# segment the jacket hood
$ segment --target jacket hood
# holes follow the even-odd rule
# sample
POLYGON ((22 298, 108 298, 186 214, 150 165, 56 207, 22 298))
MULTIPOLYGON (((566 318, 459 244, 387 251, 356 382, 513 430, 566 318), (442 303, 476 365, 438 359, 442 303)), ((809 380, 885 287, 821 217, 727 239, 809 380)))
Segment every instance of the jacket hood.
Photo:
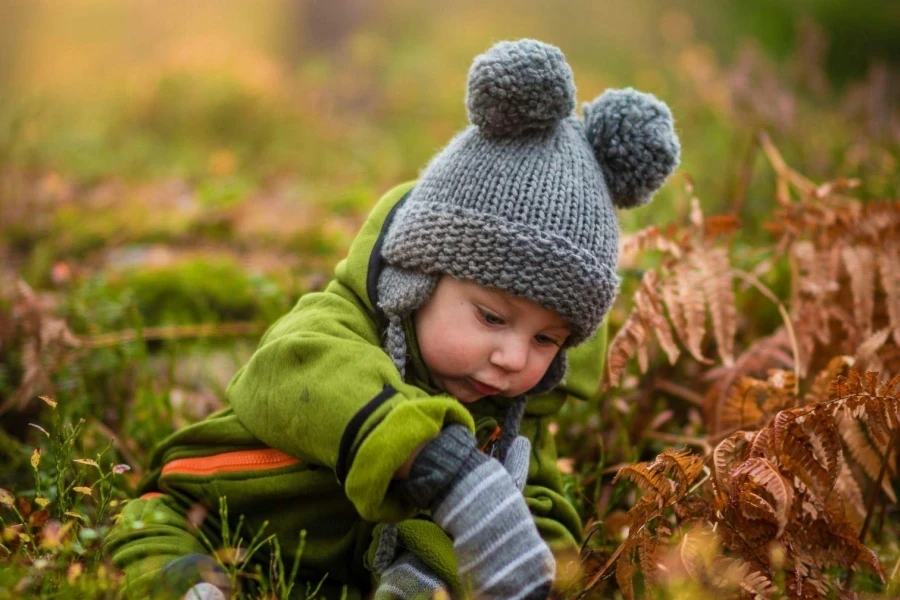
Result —
POLYGON ((394 187, 382 196, 373 208, 351 245, 346 258, 337 265, 335 274, 338 281, 349 288, 360 298, 372 317, 376 319, 382 329, 386 326, 387 321, 377 306, 377 285, 378 277, 385 264, 381 251, 383 240, 396 212, 403 200, 415 185, 415 181, 409 181, 394 187))

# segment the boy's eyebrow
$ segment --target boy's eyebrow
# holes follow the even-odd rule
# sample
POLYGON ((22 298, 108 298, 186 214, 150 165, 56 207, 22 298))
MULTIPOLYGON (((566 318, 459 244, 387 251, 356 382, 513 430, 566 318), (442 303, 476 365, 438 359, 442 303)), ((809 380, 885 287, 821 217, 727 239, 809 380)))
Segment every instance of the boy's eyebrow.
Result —
POLYGON ((542 330, 544 333, 548 333, 554 335, 558 335, 562 337, 568 337, 572 333, 571 329, 566 325, 560 324, 558 325, 552 325, 547 327, 542 330))

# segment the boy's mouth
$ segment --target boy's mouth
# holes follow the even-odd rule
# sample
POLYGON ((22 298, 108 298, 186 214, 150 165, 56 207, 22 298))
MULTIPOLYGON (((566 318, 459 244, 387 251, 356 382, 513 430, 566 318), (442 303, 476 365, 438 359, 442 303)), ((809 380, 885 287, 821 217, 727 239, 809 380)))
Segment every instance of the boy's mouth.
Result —
POLYGON ((477 392, 486 396, 490 396, 498 394, 501 390, 492 386, 482 383, 469 377, 469 381, 471 385, 477 392))

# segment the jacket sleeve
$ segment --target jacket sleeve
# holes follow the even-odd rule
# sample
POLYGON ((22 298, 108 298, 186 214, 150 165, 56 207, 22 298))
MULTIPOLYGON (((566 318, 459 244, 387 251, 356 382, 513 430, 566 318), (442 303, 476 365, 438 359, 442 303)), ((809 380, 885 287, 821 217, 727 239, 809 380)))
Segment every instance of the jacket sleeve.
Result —
POLYGON ((230 383, 226 394, 237 418, 257 439, 292 456, 333 469, 352 503, 364 520, 394 522, 411 516, 411 508, 387 491, 394 473, 418 445, 434 437, 448 424, 459 423, 474 431, 473 418, 461 403, 447 395, 430 395, 416 386, 405 384, 389 356, 380 347, 377 326, 355 294, 340 282, 334 280, 325 291, 304 295, 293 310, 274 324, 265 334, 258 349, 230 383))
POLYGON ((542 536, 557 556, 568 554, 577 556, 582 538, 582 521, 573 505, 564 495, 562 476, 557 465, 557 451, 554 437, 550 430, 550 424, 566 401, 590 401, 595 397, 603 370, 607 341, 607 328, 605 320, 594 336, 584 344, 569 352, 569 368, 564 384, 547 393, 529 400, 523 420, 520 426, 520 432, 532 441, 532 453, 527 482, 523 492, 542 536))

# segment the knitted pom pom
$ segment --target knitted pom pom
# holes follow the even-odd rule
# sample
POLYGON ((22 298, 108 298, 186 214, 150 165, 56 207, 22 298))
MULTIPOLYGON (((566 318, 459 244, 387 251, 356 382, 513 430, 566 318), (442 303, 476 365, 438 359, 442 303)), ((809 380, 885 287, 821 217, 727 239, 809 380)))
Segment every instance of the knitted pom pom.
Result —
POLYGON ((654 96, 628 88, 623 90, 608 90, 592 102, 584 105, 584 118, 587 137, 601 166, 615 206, 622 208, 632 208, 646 204, 679 163, 680 147, 669 108, 654 96))
POLYGON ((467 103, 470 122, 479 127, 483 135, 490 137, 512 137, 531 131, 540 131, 552 128, 562 119, 570 115, 574 107, 575 90, 571 70, 559 48, 534 40, 525 39, 512 42, 500 42, 475 59, 469 73, 467 103))

